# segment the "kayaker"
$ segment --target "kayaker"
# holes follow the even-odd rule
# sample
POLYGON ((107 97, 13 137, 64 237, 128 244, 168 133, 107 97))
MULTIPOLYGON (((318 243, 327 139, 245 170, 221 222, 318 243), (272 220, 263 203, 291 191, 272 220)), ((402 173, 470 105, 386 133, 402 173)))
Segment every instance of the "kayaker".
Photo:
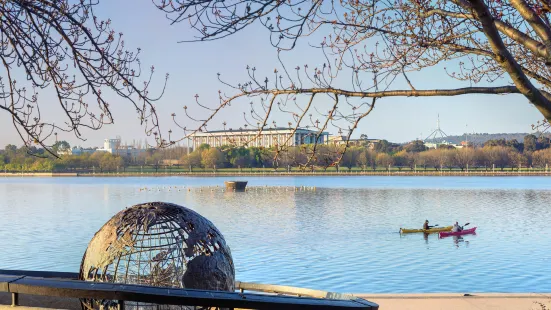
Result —
POLYGON ((426 230, 430 229, 431 228, 435 226, 429 226, 429 222, 430 221, 426 220, 423 226, 423 229, 426 230))
POLYGON ((454 232, 458 232, 462 231, 462 227, 460 226, 459 225, 457 221, 456 221, 454 225, 453 226, 451 231, 454 232))

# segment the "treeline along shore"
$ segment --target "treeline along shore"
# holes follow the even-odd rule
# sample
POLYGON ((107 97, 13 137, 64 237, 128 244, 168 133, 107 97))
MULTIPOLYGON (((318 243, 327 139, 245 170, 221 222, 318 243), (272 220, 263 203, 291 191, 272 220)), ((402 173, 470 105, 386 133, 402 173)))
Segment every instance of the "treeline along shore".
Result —
MULTIPOLYGON (((516 140, 490 140, 480 146, 470 145, 460 148, 443 145, 436 149, 428 149, 421 140, 402 145, 393 144, 383 140, 377 144, 355 145, 345 149, 343 145, 304 145, 297 147, 290 147, 276 154, 275 149, 251 147, 211 147, 205 144, 189 151, 183 147, 175 147, 157 150, 149 149, 135 156, 121 156, 99 151, 89 154, 52 156, 40 149, 19 148, 10 144, 0 151, 0 174, 5 175, 77 175, 82 176, 115 175, 120 176, 155 175, 306 175, 478 175, 545 175, 549 172, 551 164, 551 150, 548 138, 527 135, 521 143, 516 140)), ((56 146, 70 147, 64 140, 56 146)))
POLYGON ((289 172, 268 170, 264 171, 243 172, 227 170, 220 171, 200 172, 142 172, 104 172, 90 173, 86 172, 72 173, 42 172, 7 172, 9 173, 0 172, 0 177, 163 177, 170 176, 193 177, 218 177, 249 176, 260 177, 307 176, 340 176, 344 177, 349 176, 551 176, 551 169, 523 169, 514 171, 506 170, 466 170, 462 171, 454 170, 427 171, 429 170, 405 171, 394 170, 386 171, 381 170, 373 171, 348 170, 334 171, 293 171, 289 172))

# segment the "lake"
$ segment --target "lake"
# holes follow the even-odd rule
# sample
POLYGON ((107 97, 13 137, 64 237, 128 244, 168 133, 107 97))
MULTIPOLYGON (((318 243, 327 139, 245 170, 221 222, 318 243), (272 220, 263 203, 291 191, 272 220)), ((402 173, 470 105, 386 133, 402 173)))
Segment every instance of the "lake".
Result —
POLYGON ((236 278, 240 281, 287 285, 340 292, 384 293, 449 292, 551 292, 551 177, 350 177, 305 177, 249 177, 245 178, 203 177, 150 177, 0 178, 0 269, 18 269, 78 272, 82 256, 94 233, 117 212, 133 204, 155 201, 166 201, 189 207, 211 220, 223 234, 231 249, 236 269, 236 278), (399 227, 418 228, 427 218, 432 224, 449 225, 456 221, 478 227, 477 234, 439 239, 437 235, 399 234, 399 227), (240 193, 222 191, 223 181, 229 179, 247 179, 250 186, 269 186, 263 189, 240 193), (315 191, 288 191, 275 186, 317 186, 315 191))

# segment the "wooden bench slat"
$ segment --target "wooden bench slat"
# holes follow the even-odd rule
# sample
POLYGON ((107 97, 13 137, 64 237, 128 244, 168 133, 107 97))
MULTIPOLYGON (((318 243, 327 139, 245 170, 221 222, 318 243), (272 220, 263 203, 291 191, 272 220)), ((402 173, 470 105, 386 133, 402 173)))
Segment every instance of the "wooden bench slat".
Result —
POLYGON ((8 275, 27 276, 45 278, 57 278, 77 280, 79 276, 79 273, 68 272, 46 271, 38 271, 18 270, 0 270, 0 275, 8 275))
POLYGON ((63 297, 120 300, 163 304, 209 306, 232 308, 283 309, 378 309, 377 305, 359 298, 350 300, 321 299, 304 297, 282 296, 229 292, 157 287, 123 284, 107 283, 30 277, 16 278, 9 282, 9 292, 16 293, 63 297))

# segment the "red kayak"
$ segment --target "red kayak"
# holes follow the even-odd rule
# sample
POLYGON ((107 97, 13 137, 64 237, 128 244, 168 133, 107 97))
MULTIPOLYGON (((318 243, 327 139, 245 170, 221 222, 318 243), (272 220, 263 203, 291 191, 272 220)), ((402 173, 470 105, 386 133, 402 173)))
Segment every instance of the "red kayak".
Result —
POLYGON ((475 233, 477 227, 473 227, 475 228, 467 229, 463 230, 459 232, 451 232, 442 231, 444 232, 439 232, 439 237, 457 236, 462 235, 471 234, 475 233))

